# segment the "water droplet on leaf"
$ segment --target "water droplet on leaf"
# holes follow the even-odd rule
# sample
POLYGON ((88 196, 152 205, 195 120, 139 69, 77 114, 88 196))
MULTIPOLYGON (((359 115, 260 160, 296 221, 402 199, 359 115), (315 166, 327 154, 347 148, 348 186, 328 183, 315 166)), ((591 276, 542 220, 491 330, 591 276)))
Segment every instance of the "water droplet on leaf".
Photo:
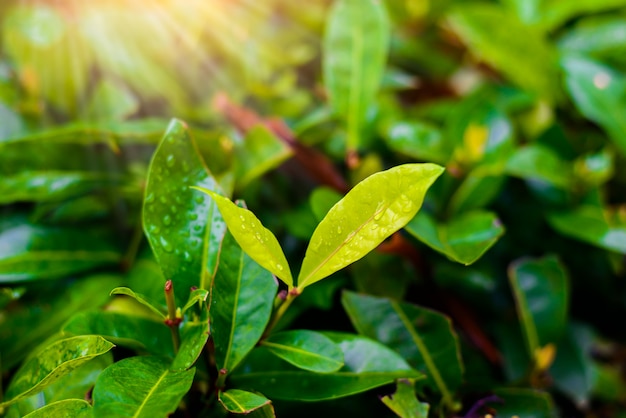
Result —
POLYGON ((163 219, 163 224, 167 226, 171 225, 172 221, 171 217, 169 215, 165 215, 163 219))
POLYGON ((175 159, 174 155, 171 154, 166 157, 166 165, 171 168, 172 167, 175 165, 175 159))

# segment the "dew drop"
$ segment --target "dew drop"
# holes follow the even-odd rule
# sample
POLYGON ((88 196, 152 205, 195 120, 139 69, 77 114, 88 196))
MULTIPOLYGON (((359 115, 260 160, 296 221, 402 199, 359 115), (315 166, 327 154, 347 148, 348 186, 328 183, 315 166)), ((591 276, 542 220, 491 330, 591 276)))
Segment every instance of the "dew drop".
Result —
POLYGON ((193 229, 196 231, 198 231, 198 232, 202 230, 202 226, 200 225, 194 225, 193 229))
POLYGON ((373 219, 376 221, 380 221, 381 220, 383 215, 383 211, 379 211, 381 212, 376 213, 373 219))
POLYGON ((193 261, 193 257, 189 252, 185 251, 183 255, 184 260, 189 263, 193 261))
POLYGON ((245 222, 246 220, 244 216, 242 215, 239 216, 239 217, 242 222, 245 222))
POLYGON ((255 235, 256 239, 261 243, 265 242, 264 241, 263 238, 259 232, 258 231, 255 235))
POLYGON ((175 159, 174 155, 171 154, 166 157, 166 165, 171 168, 172 167, 175 165, 175 159))
POLYGON ((158 234, 160 232, 160 228, 156 225, 151 225, 150 229, 151 233, 156 234, 158 234))
POLYGON ((246 229, 246 225, 245 224, 241 224, 241 229, 244 230, 246 229))
POLYGON ((165 215, 163 219, 163 223, 166 227, 167 226, 171 225, 172 221, 170 215, 165 215))
POLYGON ((165 196, 161 195, 159 198, 159 201, 164 204, 167 203, 167 198, 165 196))
POLYGON ((195 213, 190 213, 189 215, 189 219, 192 220, 196 220, 198 219, 198 215, 195 213))
POLYGON ((276 264, 276 268, 280 271, 283 271, 284 269, 285 268, 281 265, 283 264, 276 264))
POLYGON ((337 229, 337 234, 341 234, 342 232, 342 230, 341 226, 338 226, 337 229))
POLYGON ((204 202, 204 198, 201 196, 196 196, 195 199, 196 203, 202 203, 204 202))
POLYGON ((174 246, 163 237, 161 237, 160 240, 161 245, 164 251, 168 253, 170 253, 174 251, 174 246))
POLYGON ((150 204, 154 202, 155 198, 154 193, 150 193, 150 194, 146 196, 145 201, 146 204, 150 204))

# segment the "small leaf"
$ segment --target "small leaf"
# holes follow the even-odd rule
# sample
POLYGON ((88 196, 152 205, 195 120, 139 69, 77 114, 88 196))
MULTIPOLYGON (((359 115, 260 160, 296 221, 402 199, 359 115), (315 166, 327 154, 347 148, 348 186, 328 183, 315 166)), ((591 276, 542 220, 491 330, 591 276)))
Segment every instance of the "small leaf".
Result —
POLYGON ((177 120, 173 120, 153 156, 149 170, 143 207, 143 226, 147 237, 165 277, 173 281, 179 306, 184 304, 192 287, 208 289, 216 267, 219 248, 225 230, 225 226, 212 200, 202 194, 190 189, 191 186, 201 186, 211 190, 219 190, 219 186, 200 155, 198 149, 185 124, 177 120))
POLYGON ((230 232, 237 242, 250 258, 279 278, 291 288, 293 285, 293 281, 287 260, 276 238, 271 231, 264 227, 255 215, 250 211, 236 205, 228 199, 219 195, 213 191, 198 187, 197 189, 209 195, 216 203, 227 225, 230 232))
POLYGON ((233 389, 219 393, 219 401, 228 412, 238 414, 248 414, 271 403, 271 401, 260 395, 242 390, 234 389, 233 389))
POLYGON ((180 347, 174 361, 170 367, 172 371, 177 371, 186 370, 193 366, 201 354, 208 340, 210 334, 209 327, 209 317, 208 306, 202 307, 201 316, 193 314, 191 319, 184 322, 180 330, 180 338, 181 342, 180 347))
POLYGON ((406 164, 372 175, 358 184, 340 201, 334 205, 315 230, 306 252, 298 280, 298 286, 300 290, 326 277, 363 257, 396 231, 405 226, 415 215, 420 208, 427 190, 442 173, 444 168, 433 164, 406 164))
POLYGON ((430 408, 429 404, 419 402, 415 393, 413 382, 404 379, 402 380, 398 380, 396 386, 396 392, 390 395, 387 395, 381 398, 382 402, 401 418, 427 418, 429 409, 430 408))
POLYGON ((170 331, 163 323, 136 316, 125 315, 113 312, 93 311, 95 312, 82 312, 72 317, 63 327, 63 332, 75 335, 99 335, 120 346, 142 351, 147 351, 153 354, 173 356, 173 350, 170 331))
POLYGON ((7 406, 42 390, 63 376, 78 368, 91 359, 109 351, 114 345, 99 336, 83 336, 64 339, 53 343, 25 362, 15 374, 6 394, 7 401, 1 403, 0 407, 7 406))
POLYGON ((412 369, 400 356, 381 344, 366 338, 350 334, 327 332, 325 335, 338 344, 343 352, 345 363, 344 367, 336 372, 324 373, 314 373, 295 368, 267 351, 263 346, 254 350, 235 374, 230 377, 232 382, 236 387, 263 390, 265 395, 272 399, 307 401, 314 401, 338 398, 358 393, 390 383, 399 378, 423 378, 422 374, 412 369))
POLYGON ((211 331, 215 344, 215 357, 218 368, 231 372, 255 345, 261 337, 269 321, 273 306, 273 301, 279 285, 269 272, 254 261, 241 249, 231 234, 227 232, 222 245, 219 266, 212 291, 212 305, 210 309, 211 331))
POLYGON ((536 144, 530 144, 517 149, 516 151, 507 162, 506 169, 507 174, 527 180, 546 182, 562 189, 567 189, 571 186, 573 171, 571 166, 566 162, 556 153, 550 149, 544 146, 536 144))
POLYGON ((504 228, 495 214, 490 212, 478 211, 464 214, 453 219, 447 224, 439 224, 425 212, 420 212, 405 227, 408 232, 433 249, 445 255, 452 260, 465 265, 472 264, 494 245, 504 232, 504 228))
POLYGON ((148 418, 159 416, 167 416, 176 410, 181 400, 191 387, 196 369, 178 372, 170 371, 168 367, 169 363, 167 359, 156 357, 130 357, 115 363, 102 372, 97 381, 93 391, 94 406, 93 410, 95 418, 127 417, 148 418))
POLYGON ((518 313, 526 341, 528 352, 531 358, 536 360, 537 353, 547 344, 558 342, 565 331, 567 319, 569 300, 569 281, 568 276, 561 262, 554 256, 549 256, 541 259, 524 259, 513 263, 509 269, 509 277, 516 303, 518 313))
POLYGON ((447 146, 439 129, 426 123, 413 121, 398 121, 400 122, 390 123, 383 134, 387 144, 392 150, 401 154, 420 160, 443 164, 447 163, 451 153, 447 146))
POLYGON ((282 332, 272 335, 260 344, 265 347, 274 354, 295 366, 302 369, 322 373, 326 373, 339 370, 343 365, 343 354, 341 350, 332 340, 320 333, 312 331, 302 330, 295 330, 282 332))
POLYGON ((147 300, 143 295, 136 293, 132 290, 126 287, 117 287, 110 292, 110 295, 125 295, 130 297, 134 299, 142 305, 148 308, 153 312, 160 318, 165 319, 166 317, 165 313, 162 312, 162 310, 156 307, 155 304, 147 300))
POLYGON ((426 374, 427 378, 425 383, 442 394, 444 402, 449 406, 453 407, 453 393, 461 384, 463 371, 458 340, 447 317, 430 310, 406 303, 400 303, 384 298, 362 295, 347 291, 342 294, 342 303, 354 326, 359 333, 379 341, 397 352, 418 370, 426 374))
POLYGON ((183 314, 192 307, 196 304, 201 303, 206 301, 210 291, 203 289, 196 289, 190 293, 189 299, 182 309, 183 314))
POLYGON ((66 399, 68 400, 63 400, 49 404, 24 416, 24 418, 36 418, 59 417, 87 418, 92 416, 92 407, 88 402, 78 399, 66 399))
POLYGON ((324 80, 331 104, 335 111, 347 120, 348 132, 347 148, 350 152, 356 150, 360 144, 359 132, 363 125, 368 107, 373 103, 383 76, 390 35, 390 24, 384 5, 380 2, 373 0, 340 0, 335 2, 330 12, 324 38, 323 57, 323 66, 324 80))

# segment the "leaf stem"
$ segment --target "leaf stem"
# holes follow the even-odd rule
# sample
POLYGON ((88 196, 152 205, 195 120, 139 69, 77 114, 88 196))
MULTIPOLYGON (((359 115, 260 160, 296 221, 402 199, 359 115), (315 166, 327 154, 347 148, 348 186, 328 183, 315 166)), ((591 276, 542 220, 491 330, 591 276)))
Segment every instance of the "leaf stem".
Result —
MULTIPOLYGON (((264 333, 261 339, 262 340, 268 337, 273 329, 278 323, 285 313, 295 298, 300 294, 300 290, 294 287, 289 290, 284 297, 284 301, 276 308, 264 333)), ((281 295, 279 293, 279 298, 281 295)))
POLYGON ((170 329, 175 353, 178 353, 180 345, 179 325, 182 321, 182 315, 180 309, 176 307, 174 289, 172 280, 167 280, 164 289, 166 302, 168 310, 168 315, 164 322, 170 329))

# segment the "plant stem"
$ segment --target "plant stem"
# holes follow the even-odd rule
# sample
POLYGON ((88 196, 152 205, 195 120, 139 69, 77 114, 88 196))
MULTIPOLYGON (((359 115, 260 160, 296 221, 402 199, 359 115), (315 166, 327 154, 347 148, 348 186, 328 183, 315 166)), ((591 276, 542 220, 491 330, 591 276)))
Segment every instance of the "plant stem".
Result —
POLYGON ((285 313, 293 301, 301 292, 296 288, 291 288, 287 294, 283 302, 278 307, 274 312, 266 329, 261 339, 267 338, 273 329, 278 323, 285 313))
POLYGON ((166 302, 168 310, 168 315, 164 323, 170 328, 175 353, 179 351, 180 344, 179 325, 182 321, 180 312, 177 308, 175 298, 173 283, 171 280, 167 280, 164 289, 166 302))

